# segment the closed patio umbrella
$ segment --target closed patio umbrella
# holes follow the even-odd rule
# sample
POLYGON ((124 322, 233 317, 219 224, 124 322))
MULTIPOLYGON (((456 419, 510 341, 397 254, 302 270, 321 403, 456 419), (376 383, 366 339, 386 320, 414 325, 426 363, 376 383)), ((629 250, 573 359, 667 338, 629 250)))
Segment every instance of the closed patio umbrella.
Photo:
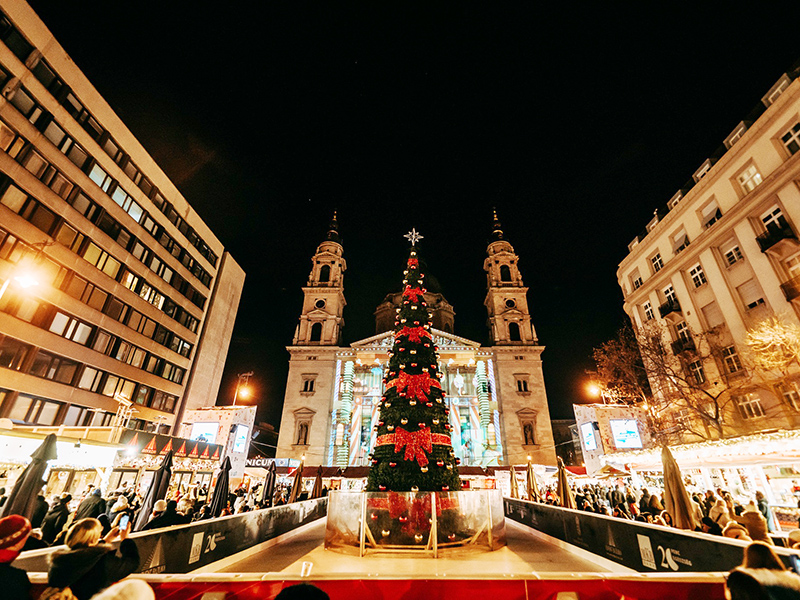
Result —
POLYGON ((57 459, 56 443, 57 439, 56 434, 48 434, 42 443, 31 455, 32 460, 18 478, 1 511, 0 516, 19 515, 31 520, 36 507, 36 499, 44 484, 43 476, 47 468, 47 461, 57 459))
POLYGON ((567 472, 562 459, 558 456, 557 492, 559 497, 560 506, 573 509, 577 508, 575 499, 569 484, 567 472))
POLYGON ((322 497, 323 493, 322 488, 323 488, 322 475, 322 467, 319 465, 316 475, 311 495, 311 498, 318 498, 322 497))
POLYGON ((298 497, 302 491, 302 481, 303 475, 304 461, 300 460, 302 461, 295 471, 294 478, 289 498, 287 503, 291 503, 297 501, 298 497))
POLYGON ((694 530, 699 524, 695 522, 690 498, 684 484, 680 469, 668 447, 664 445, 662 449, 663 478, 664 482, 664 507, 672 518, 673 524, 676 528, 694 530))
POLYGON ((273 506, 273 502, 274 490, 277 476, 276 471, 276 465, 275 461, 272 461, 267 468, 267 472, 262 491, 262 503, 267 507, 273 506))
POLYGON ((221 469, 216 481, 212 495, 210 507, 210 512, 212 517, 219 517, 229 501, 230 490, 229 489, 229 472, 231 469, 230 459, 227 455, 220 468, 221 469))
POLYGON ((165 498, 167 494, 172 473, 172 467, 173 453, 170 449, 166 454, 158 470, 155 472, 138 514, 134 525, 132 531, 139 531, 149 522, 153 508, 156 502, 165 498))
POLYGON ((539 490, 532 464, 529 459, 527 466, 527 486, 528 500, 533 501, 541 501, 539 490))
POLYGON ((512 464, 510 470, 510 478, 511 476, 510 484, 510 488, 511 498, 519 499, 519 489, 518 482, 516 478, 516 473, 512 464))

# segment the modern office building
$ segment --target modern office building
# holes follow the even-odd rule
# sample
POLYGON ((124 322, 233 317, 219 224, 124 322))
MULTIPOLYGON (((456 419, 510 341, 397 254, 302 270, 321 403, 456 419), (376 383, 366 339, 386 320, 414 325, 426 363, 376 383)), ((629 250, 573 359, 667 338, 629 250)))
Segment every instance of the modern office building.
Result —
MULTIPOLYGON (((663 209, 659 207, 644 231, 629 244, 629 253, 619 266, 617 276, 624 295, 624 309, 639 329, 657 323, 665 334, 664 352, 672 353, 699 386, 716 394, 723 387, 732 391, 721 407, 722 430, 727 435, 800 427, 800 373, 796 367, 785 373, 755 373, 747 359, 745 341, 748 332, 771 316, 788 325, 800 325, 800 243, 797 236, 800 217, 800 85, 797 69, 783 75, 761 100, 756 109, 733 129, 721 148, 694 171, 691 181, 674 195, 663 209), (709 331, 718 352, 702 352, 711 346, 709 331)), ((677 426, 693 418, 680 398, 661 398, 660 410, 668 411, 677 426)))
MULTIPOLYGON (((518 265, 519 260, 496 218, 484 265, 487 276, 487 293, 485 301, 489 318, 491 346, 486 346, 453 334, 455 311, 440 292, 429 284, 425 299, 431 309, 432 333, 439 354, 442 385, 451 408, 450 414, 453 448, 464 465, 491 465, 525 464, 529 455, 535 463, 555 465, 555 452, 542 371, 541 355, 544 349, 538 342, 528 309, 527 294, 518 265)), ((292 345, 288 347, 290 363, 277 452, 277 458, 306 459, 307 463, 338 466, 369 465, 369 455, 375 443, 378 404, 383 391, 383 380, 394 338, 394 322, 402 294, 390 292, 375 311, 376 335, 345 346, 340 342, 343 325, 345 258, 335 216, 325 239, 317 248, 304 294, 302 312, 292 345)))
POLYGON ((245 274, 190 205, 83 74, 28 5, 20 0, 1 0, 0 15, 0 367, 0 417, 21 424, 107 427, 112 424, 150 431, 176 429, 185 410, 214 405, 245 274))

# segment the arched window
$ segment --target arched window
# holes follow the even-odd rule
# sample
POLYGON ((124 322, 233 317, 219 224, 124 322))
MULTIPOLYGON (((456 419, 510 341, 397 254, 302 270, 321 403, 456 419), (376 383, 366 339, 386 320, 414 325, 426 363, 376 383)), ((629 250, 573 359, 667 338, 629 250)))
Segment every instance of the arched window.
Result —
POLYGON ((500 270, 500 277, 501 281, 506 282, 512 282, 510 267, 507 265, 501 265, 500 270))
MULTIPOLYGON (((311 328, 310 337, 310 342, 317 342, 321 341, 322 331, 322 323, 317 322, 317 323, 312 324, 311 328)), ((516 334, 519 335, 518 329, 516 334)))
POLYGON ((331 269, 330 265, 323 265, 320 270, 320 274, 319 281, 323 283, 325 282, 329 282, 330 280, 331 269))
POLYGON ((511 341, 521 341, 521 337, 519 325, 513 322, 509 324, 509 336, 511 341))

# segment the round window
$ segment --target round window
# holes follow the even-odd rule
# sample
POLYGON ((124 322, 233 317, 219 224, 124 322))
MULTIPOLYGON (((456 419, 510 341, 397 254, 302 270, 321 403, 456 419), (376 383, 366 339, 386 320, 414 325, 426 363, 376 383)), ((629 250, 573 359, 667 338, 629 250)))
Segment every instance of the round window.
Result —
POLYGON ((320 299, 315 302, 315 307, 319 309, 325 308, 326 304, 325 300, 320 299))
POLYGON ((515 307, 516 306, 516 302, 512 299, 507 299, 505 302, 506 307, 511 308, 515 307))

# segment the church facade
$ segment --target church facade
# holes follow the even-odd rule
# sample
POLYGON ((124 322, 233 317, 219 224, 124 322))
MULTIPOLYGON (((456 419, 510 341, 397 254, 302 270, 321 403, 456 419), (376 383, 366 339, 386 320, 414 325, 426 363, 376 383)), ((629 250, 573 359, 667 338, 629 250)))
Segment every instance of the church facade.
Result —
MULTIPOLYGON (((491 340, 489 347, 453 334, 454 309, 441 294, 426 292, 425 297, 432 314, 432 333, 439 352, 442 387, 449 403, 453 448, 463 465, 491 466, 526 463, 529 456, 534 463, 554 465, 556 458, 542 371, 542 352, 529 314, 526 293, 514 248, 506 239, 496 216, 484 266, 487 276, 486 304, 491 340)), ((325 239, 317 248, 304 294, 303 307, 292 345, 288 347, 290 362, 277 451, 278 458, 305 458, 307 464, 339 466, 369 465, 369 456, 375 443, 379 401, 383 392, 383 380, 394 338, 394 316, 400 301, 400 293, 388 295, 375 311, 377 335, 343 346, 340 341, 343 326, 345 261, 335 215, 325 239)))

